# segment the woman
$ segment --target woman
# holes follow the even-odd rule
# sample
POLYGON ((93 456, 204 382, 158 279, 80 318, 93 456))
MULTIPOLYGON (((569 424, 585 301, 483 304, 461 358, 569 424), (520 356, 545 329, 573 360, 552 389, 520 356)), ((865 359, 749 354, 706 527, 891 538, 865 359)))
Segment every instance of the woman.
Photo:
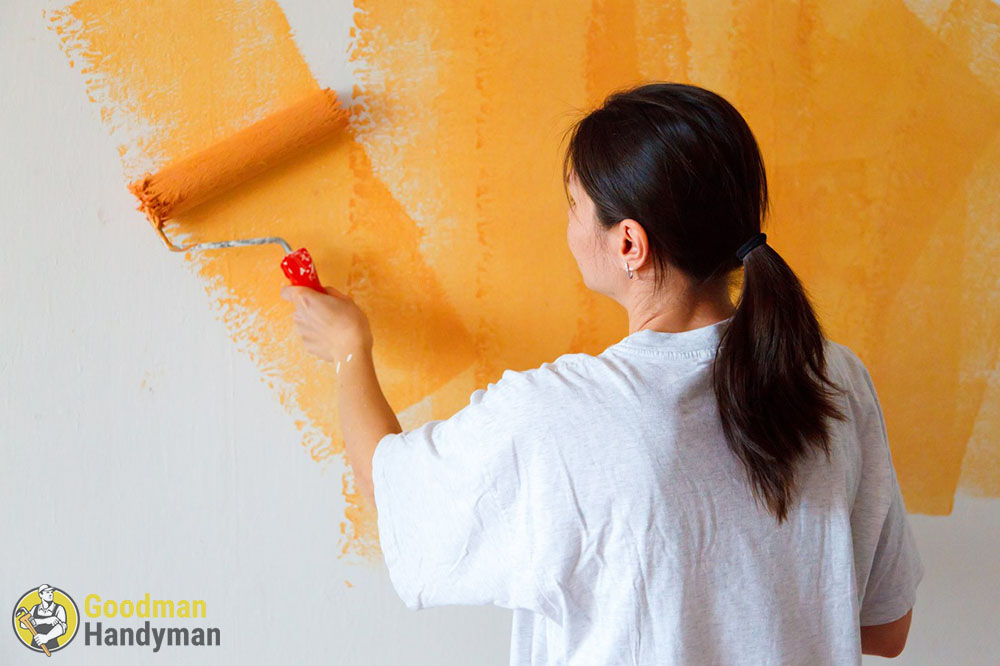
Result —
POLYGON ((756 141, 741 115, 719 95, 692 85, 655 83, 616 93, 572 126, 563 166, 569 202, 567 240, 588 287, 617 301, 628 311, 629 335, 596 356, 569 353, 529 371, 506 371, 452 417, 403 433, 379 388, 371 360, 372 337, 365 316, 347 296, 286 287, 282 295, 296 301, 295 321, 308 351, 339 364, 341 424, 359 488, 377 506, 380 541, 392 584, 410 610, 449 604, 493 604, 514 610, 511 664, 860 664, 861 652, 895 657, 903 648, 922 570, 893 468, 880 403, 865 365, 850 349, 825 338, 800 282, 759 230, 769 208, 764 166, 756 141), (729 284, 743 268, 743 292, 734 308, 729 284))

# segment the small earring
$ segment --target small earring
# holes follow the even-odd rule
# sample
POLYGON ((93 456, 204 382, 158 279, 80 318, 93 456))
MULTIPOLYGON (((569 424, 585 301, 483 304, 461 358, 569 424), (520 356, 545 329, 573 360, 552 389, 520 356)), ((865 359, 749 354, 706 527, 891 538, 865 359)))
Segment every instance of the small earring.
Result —
POLYGON ((632 279, 633 277, 633 273, 630 268, 629 264, 627 262, 626 266, 628 279, 632 279))

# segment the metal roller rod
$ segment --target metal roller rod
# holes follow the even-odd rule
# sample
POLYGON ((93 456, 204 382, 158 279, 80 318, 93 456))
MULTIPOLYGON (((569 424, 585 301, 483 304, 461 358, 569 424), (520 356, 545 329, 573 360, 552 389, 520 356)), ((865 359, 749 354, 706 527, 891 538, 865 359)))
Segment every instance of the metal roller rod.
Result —
POLYGON ((164 244, 173 252, 199 251, 203 250, 271 244, 276 244, 281 246, 287 255, 292 253, 291 247, 283 238, 277 237, 268 237, 193 244, 181 247, 175 246, 165 235, 160 227, 155 227, 164 244))

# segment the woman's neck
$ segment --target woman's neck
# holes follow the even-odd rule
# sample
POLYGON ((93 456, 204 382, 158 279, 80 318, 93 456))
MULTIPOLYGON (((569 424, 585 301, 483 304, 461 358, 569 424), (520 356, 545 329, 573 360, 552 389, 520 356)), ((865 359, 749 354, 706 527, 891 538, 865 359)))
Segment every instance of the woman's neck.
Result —
POLYGON ((708 326, 731 317, 736 310, 727 293, 717 293, 712 300, 676 300, 669 302, 666 306, 643 308, 635 308, 629 311, 629 334, 646 329, 664 332, 682 332, 708 326))

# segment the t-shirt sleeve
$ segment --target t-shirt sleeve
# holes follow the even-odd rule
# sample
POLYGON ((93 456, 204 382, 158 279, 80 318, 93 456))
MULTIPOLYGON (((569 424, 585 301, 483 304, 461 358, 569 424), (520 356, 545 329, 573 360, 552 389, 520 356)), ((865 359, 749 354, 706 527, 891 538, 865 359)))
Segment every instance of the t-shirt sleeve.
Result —
POLYGON ((860 617, 861 627, 893 622, 904 616, 915 604, 916 590, 924 575, 924 570, 907 514, 891 456, 883 411, 870 373, 861 365, 869 397, 867 418, 863 420, 862 443, 868 449, 863 463, 862 484, 855 507, 865 543, 875 542, 870 568, 861 604, 860 617), (882 507, 885 512, 873 514, 875 507, 882 507), (871 520, 878 521, 877 515, 884 515, 880 523, 871 520))
POLYGON ((523 497, 498 498, 493 480, 500 474, 517 474, 517 439, 507 416, 514 407, 513 390, 503 380, 472 393, 469 404, 447 420, 435 420, 407 432, 386 435, 378 443, 371 463, 379 538, 390 581, 407 608, 413 610, 446 605, 495 605, 507 608, 536 608, 535 588, 524 548, 514 543, 512 522, 523 497))
POLYGON ((922 562, 917 549, 895 474, 892 474, 892 496, 877 545, 862 604, 860 615, 860 626, 884 624, 897 620, 906 614, 915 604, 916 590, 924 574, 922 562))

